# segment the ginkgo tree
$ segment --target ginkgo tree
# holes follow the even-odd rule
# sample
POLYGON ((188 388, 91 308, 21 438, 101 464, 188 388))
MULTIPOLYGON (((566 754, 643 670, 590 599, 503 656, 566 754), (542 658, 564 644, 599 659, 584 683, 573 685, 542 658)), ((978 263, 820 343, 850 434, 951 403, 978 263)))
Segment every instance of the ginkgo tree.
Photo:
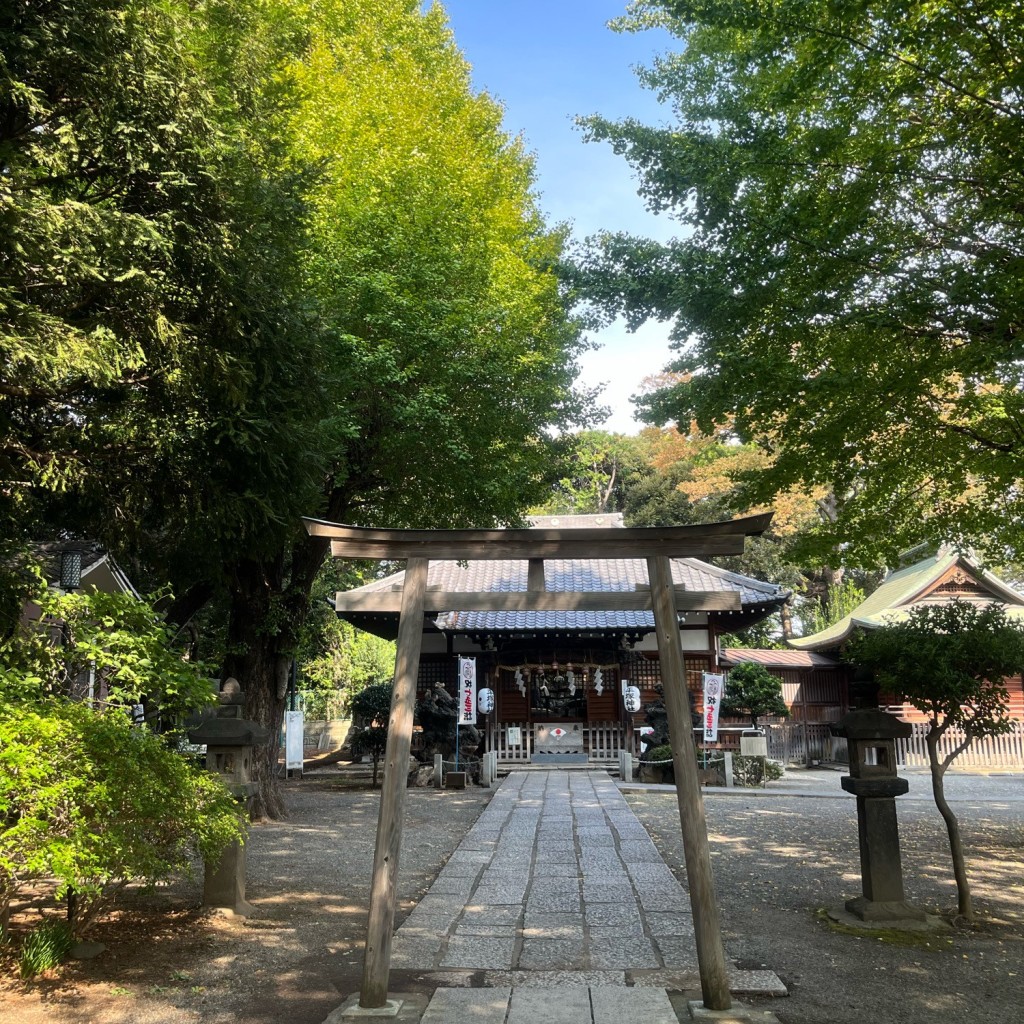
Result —
POLYGON ((475 90, 441 9, 410 0, 264 0, 256 5, 178 0, 86 0, 82 3, 20 4, 3 32, 0 205, 5 260, 0 261, 0 499, 5 538, 68 529, 102 539, 179 594, 168 614, 182 624, 215 595, 226 610, 220 673, 242 681, 249 716, 269 726, 273 740, 257 759, 257 815, 284 811, 272 784, 284 690, 326 547, 301 532, 301 514, 375 525, 487 525, 512 522, 545 492, 566 427, 585 420, 590 403, 575 390, 576 358, 584 345, 559 273, 566 232, 545 225, 536 201, 532 163, 522 142, 503 131, 501 105, 475 90))

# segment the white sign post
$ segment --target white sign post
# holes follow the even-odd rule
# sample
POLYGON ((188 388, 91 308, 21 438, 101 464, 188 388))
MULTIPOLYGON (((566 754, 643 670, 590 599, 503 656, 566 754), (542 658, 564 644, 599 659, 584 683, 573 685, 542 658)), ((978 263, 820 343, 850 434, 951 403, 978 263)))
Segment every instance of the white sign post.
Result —
POLYGON ((303 767, 304 743, 303 735, 304 723, 304 716, 302 711, 285 711, 285 741, 286 773, 296 768, 301 774, 303 767))
POLYGON ((716 742, 718 738, 718 729, 721 700, 724 694, 724 675, 704 672, 703 676, 704 690, 703 734, 705 742, 716 742))

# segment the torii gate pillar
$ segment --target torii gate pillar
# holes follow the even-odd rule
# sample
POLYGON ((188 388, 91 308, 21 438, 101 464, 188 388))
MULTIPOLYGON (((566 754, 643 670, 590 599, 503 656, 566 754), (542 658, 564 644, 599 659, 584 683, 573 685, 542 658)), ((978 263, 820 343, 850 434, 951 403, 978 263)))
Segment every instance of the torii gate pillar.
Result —
POLYGON ((395 672, 385 758, 371 887, 371 894, 361 993, 359 1006, 366 1009, 386 1006, 401 839, 423 627, 423 610, 428 564, 425 558, 410 558, 407 564, 400 619, 395 672))
POLYGON ((694 924, 699 971, 704 1005, 709 1010, 726 1010, 732 1007, 708 842, 706 822, 697 768, 697 756, 688 701, 684 659, 672 593, 671 565, 667 557, 648 558, 648 566, 665 703, 667 709, 688 887, 694 924))

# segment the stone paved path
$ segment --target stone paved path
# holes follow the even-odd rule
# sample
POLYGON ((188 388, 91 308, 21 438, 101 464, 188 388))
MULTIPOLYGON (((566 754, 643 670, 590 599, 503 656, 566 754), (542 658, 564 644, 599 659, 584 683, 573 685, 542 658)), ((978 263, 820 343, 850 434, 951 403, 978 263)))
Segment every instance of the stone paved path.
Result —
POLYGON ((394 936, 392 967, 503 971, 621 972, 629 969, 697 969, 696 952, 688 898, 610 778, 603 773, 547 772, 510 774, 427 893, 394 936))
MULTIPOLYGON (((643 1018, 654 1024, 669 1012, 664 987, 700 989, 690 901, 610 777, 600 772, 547 771, 510 774, 432 885, 392 940, 392 967, 433 971, 483 971, 495 1001, 522 1007, 507 1019, 543 1021, 526 1005, 544 996, 519 991, 531 987, 584 986, 576 998, 589 1000, 590 1016, 577 1019, 603 1020, 606 987, 620 987, 619 1000, 643 1000, 643 1018)), ((734 971, 730 978, 733 991, 786 993, 774 973, 734 971)), ((469 999, 479 1015, 481 990, 463 996, 440 988, 434 1002, 455 1001, 443 1010, 455 1021, 457 1000, 469 999)))

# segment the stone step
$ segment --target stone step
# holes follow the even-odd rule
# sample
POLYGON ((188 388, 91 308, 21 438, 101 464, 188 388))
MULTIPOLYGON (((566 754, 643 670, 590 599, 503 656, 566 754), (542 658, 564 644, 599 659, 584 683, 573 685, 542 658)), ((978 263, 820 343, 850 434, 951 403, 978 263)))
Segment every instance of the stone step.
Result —
POLYGON ((329 1015, 322 1024, 355 1024, 360 1021, 393 1021, 397 1024, 622 1024, 635 1021, 644 1024, 687 1024, 691 1021, 716 1022, 720 1024, 779 1024, 777 1017, 770 1011, 735 1004, 729 1011, 707 1011, 701 1002, 673 1003, 665 988, 557 985, 542 988, 502 987, 478 988, 437 988, 424 1008, 425 996, 419 994, 389 993, 389 1005, 379 1010, 361 1010, 358 1005, 358 995, 354 995, 329 1015))
POLYGON ((618 762, 591 762, 575 764, 571 763, 564 763, 560 764, 546 763, 538 764, 526 762, 498 761, 497 772, 499 777, 504 777, 513 772, 584 771, 602 772, 617 777, 619 773, 618 762))

